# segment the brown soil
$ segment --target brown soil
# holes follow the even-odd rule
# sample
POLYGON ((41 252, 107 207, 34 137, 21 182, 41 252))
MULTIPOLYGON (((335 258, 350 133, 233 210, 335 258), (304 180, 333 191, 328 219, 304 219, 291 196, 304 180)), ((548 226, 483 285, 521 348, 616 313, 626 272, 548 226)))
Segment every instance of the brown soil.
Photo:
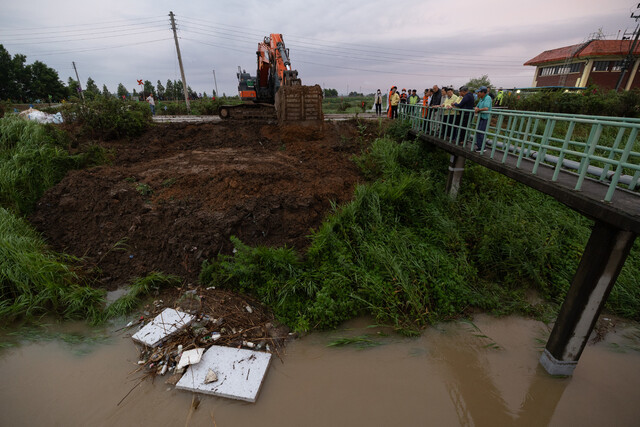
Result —
POLYGON ((283 128, 261 122, 182 124, 157 125, 139 139, 100 143, 116 153, 111 165, 72 172, 42 197, 30 221, 48 238, 54 249, 83 258, 87 270, 98 267, 100 284, 110 290, 126 284, 135 276, 143 276, 152 271, 179 275, 192 284, 196 281, 203 261, 233 251, 229 237, 235 235, 247 244, 305 248, 311 230, 318 227, 333 201, 340 203, 350 200, 360 172, 349 158, 359 151, 362 139, 355 121, 324 123, 324 129, 290 126, 283 128))

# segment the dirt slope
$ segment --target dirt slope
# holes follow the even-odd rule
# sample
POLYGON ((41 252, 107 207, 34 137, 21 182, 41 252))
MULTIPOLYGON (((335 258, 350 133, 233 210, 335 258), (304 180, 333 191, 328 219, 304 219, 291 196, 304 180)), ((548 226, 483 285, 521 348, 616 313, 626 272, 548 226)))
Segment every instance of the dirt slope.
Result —
POLYGON ((332 201, 343 202, 350 199, 359 174, 350 157, 359 151, 360 134, 355 122, 326 123, 322 132, 296 127, 281 129, 274 125, 257 122, 227 123, 157 125, 141 138, 102 144, 117 153, 112 165, 71 172, 63 181, 45 194, 31 218, 34 225, 47 237, 53 248, 86 259, 85 268, 99 267, 101 284, 110 289, 126 284, 133 276, 140 276, 154 270, 179 275, 192 282, 196 281, 202 261, 232 250, 228 236, 235 235, 248 244, 305 247, 310 230, 319 226, 332 201))

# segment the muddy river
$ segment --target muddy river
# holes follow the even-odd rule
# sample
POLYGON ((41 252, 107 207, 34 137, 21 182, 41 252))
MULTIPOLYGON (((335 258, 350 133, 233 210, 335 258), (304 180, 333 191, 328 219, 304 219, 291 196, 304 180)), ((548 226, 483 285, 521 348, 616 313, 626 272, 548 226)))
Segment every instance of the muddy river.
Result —
MULTIPOLYGON (((192 409, 193 395, 166 385, 160 376, 154 383, 147 381, 136 387, 137 350, 127 334, 120 334, 78 343, 70 343, 70 338, 28 343, 0 350, 0 425, 7 426, 205 426, 402 426, 425 425, 444 426, 463 425, 486 426, 603 426, 637 426, 640 419, 640 332, 638 325, 620 325, 602 341, 587 347, 572 378, 551 378, 538 365, 538 358, 550 331, 542 322, 516 317, 498 319, 479 315, 473 323, 455 322, 428 329, 421 337, 412 339, 368 327, 370 319, 358 319, 331 333, 316 333, 289 344, 281 360, 273 358, 257 402, 253 404, 202 395, 196 410, 192 409), (332 347, 327 345, 343 337, 359 337, 366 348, 356 346, 332 347)), ((78 327, 66 324, 63 329, 78 327)))

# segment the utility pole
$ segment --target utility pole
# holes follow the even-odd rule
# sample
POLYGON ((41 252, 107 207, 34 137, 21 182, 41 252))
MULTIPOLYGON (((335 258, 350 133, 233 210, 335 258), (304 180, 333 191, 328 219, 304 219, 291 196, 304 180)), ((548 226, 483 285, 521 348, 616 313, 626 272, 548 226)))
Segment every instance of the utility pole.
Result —
POLYGON ((75 62, 73 60, 72 62, 73 66, 77 79, 81 96, 81 97, 84 102, 84 92, 83 94, 81 83, 78 74, 75 62))
POLYGON ((219 95, 218 94, 217 82, 216 80, 215 69, 213 69, 213 74, 215 86, 215 91, 216 93, 215 92, 216 99, 219 95))
MULTIPOLYGON (((623 61, 619 78, 615 87, 615 90, 618 91, 624 79, 624 77, 627 71, 631 66, 634 60, 634 50, 638 44, 638 40, 640 35, 640 25, 636 25, 636 29, 628 39, 634 36, 629 52, 626 57, 623 61)), ((632 12, 630 17, 637 22, 640 18, 640 14, 635 14, 632 12)), ((636 9, 640 9, 640 4, 639 2, 636 9)), ((626 37, 623 36, 624 41, 626 37)))
POLYGON ((179 45, 177 35, 175 22, 174 15, 171 10, 169 14, 171 22, 171 29, 172 27, 175 42, 179 64, 180 68, 184 94, 186 103, 187 111, 191 112, 190 111, 190 104, 189 100, 186 80, 183 67, 179 45))

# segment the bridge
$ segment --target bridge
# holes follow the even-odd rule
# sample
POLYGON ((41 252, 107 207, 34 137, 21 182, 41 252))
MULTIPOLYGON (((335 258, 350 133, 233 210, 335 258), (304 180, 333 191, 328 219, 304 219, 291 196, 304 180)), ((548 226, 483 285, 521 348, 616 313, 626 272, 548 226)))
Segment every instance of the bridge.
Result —
POLYGON ((456 197, 461 184, 465 161, 469 160, 500 173, 546 194, 595 221, 590 237, 540 361, 541 365, 552 375, 572 375, 600 313, 640 230, 640 164, 639 119, 503 110, 491 111, 486 130, 480 130, 478 116, 471 110, 429 108, 419 105, 400 104, 398 117, 410 121, 412 135, 451 154, 446 190, 452 198, 456 197), (474 143, 481 139, 480 148, 474 143))

